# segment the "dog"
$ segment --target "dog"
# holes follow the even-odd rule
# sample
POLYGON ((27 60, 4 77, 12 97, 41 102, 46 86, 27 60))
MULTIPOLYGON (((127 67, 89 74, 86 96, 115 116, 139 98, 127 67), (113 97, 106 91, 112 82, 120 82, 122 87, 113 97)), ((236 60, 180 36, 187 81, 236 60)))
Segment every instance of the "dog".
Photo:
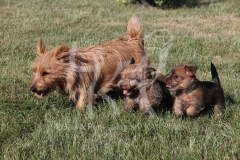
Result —
POLYGON ((212 62, 211 64, 211 73, 213 82, 205 81, 200 81, 196 78, 196 74, 197 68, 186 64, 181 64, 177 66, 172 69, 170 74, 166 78, 166 87, 171 91, 176 92, 176 95, 173 107, 173 111, 176 116, 183 116, 185 111, 188 116, 194 117, 198 116, 201 112, 206 111, 213 110, 215 114, 215 118, 222 117, 224 109, 224 93, 220 83, 220 80, 216 68, 212 62))
POLYGON ((156 70, 153 68, 148 66, 144 66, 137 64, 131 64, 125 68, 121 73, 121 79, 119 82, 119 86, 122 90, 124 95, 126 96, 126 100, 125 109, 128 111, 136 110, 139 107, 143 114, 156 115, 156 112, 160 112, 165 113, 165 111, 171 109, 171 108, 173 104, 173 99, 169 91, 167 90, 165 82, 165 77, 161 74, 155 74, 156 70))
POLYGON ((33 66, 34 73, 30 85, 30 90, 36 93, 37 98, 42 98, 50 92, 56 90, 61 94, 67 96, 72 100, 76 102, 76 108, 80 109, 85 108, 89 105, 91 105, 96 97, 107 97, 107 93, 115 91, 118 92, 119 88, 117 84, 119 80, 119 74, 129 63, 133 57, 138 64, 145 55, 144 48, 143 29, 137 18, 134 15, 129 21, 127 27, 127 32, 128 38, 118 38, 109 42, 106 42, 102 44, 93 45, 86 49, 79 49, 71 52, 69 46, 61 46, 55 49, 48 50, 41 37, 37 45, 38 56, 33 66))

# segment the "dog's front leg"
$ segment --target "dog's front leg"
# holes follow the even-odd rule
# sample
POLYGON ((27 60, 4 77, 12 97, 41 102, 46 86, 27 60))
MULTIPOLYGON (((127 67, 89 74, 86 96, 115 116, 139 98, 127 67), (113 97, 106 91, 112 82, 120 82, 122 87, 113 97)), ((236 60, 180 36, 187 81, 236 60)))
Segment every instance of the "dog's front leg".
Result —
POLYGON ((88 98, 87 94, 81 94, 77 102, 76 109, 85 109, 87 106, 88 102, 88 98))
POLYGON ((150 102, 149 102, 148 98, 144 97, 140 99, 140 103, 139 103, 141 111, 145 114, 148 114, 153 116, 157 116, 157 115, 153 109, 150 102))
POLYGON ((183 116, 183 111, 182 104, 180 100, 181 99, 179 99, 176 97, 174 102, 173 109, 174 114, 179 117, 183 116))
POLYGON ((126 97, 126 101, 125 108, 126 111, 131 111, 135 109, 137 105, 136 101, 134 100, 136 99, 132 99, 128 97, 126 97))

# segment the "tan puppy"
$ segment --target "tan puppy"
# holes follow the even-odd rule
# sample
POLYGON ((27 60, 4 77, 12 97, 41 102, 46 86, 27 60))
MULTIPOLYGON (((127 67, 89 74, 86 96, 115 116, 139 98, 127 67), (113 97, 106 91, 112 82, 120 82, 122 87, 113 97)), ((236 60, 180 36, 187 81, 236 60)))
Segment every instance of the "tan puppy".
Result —
POLYGON ((30 86, 30 90, 36 93, 37 98, 41 98, 51 91, 56 90, 61 94, 66 95, 77 103, 76 108, 84 108, 89 104, 91 104, 95 96, 101 96, 106 97, 106 93, 119 90, 117 83, 119 80, 119 73, 128 65, 127 61, 131 61, 133 57, 138 64, 144 55, 145 56, 144 48, 143 31, 141 26, 136 17, 132 17, 128 23, 127 30, 128 38, 118 38, 115 40, 101 44, 94 45, 86 49, 81 49, 74 51, 70 51, 70 48, 66 46, 61 46, 52 50, 48 50, 40 37, 37 47, 38 56, 33 67, 34 74, 30 86))
POLYGON ((190 116, 197 116, 201 111, 208 110, 212 108, 214 111, 217 118, 222 115, 224 107, 224 95, 223 90, 221 87, 220 82, 215 66, 211 62, 211 68, 212 80, 213 82, 204 81, 200 81, 196 78, 195 74, 197 69, 195 67, 184 64, 180 64, 172 69, 170 74, 166 77, 166 81, 167 87, 170 91, 176 91, 176 96, 173 108, 175 116, 182 116, 186 110, 186 114, 190 116))

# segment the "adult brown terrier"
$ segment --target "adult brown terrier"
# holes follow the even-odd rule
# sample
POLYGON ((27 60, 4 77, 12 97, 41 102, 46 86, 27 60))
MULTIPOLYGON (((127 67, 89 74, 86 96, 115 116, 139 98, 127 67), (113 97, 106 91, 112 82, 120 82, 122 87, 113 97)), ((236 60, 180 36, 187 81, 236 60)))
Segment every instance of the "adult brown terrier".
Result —
POLYGON ((165 77, 162 75, 156 76, 152 74, 156 71, 154 68, 148 67, 144 67, 140 65, 134 64, 130 64, 129 66, 124 69, 121 73, 121 80, 119 81, 119 85, 122 90, 123 90, 123 94, 126 96, 126 100, 125 109, 128 111, 134 110, 139 107, 141 111, 145 114, 156 115, 155 111, 161 112, 165 112, 166 110, 171 108, 173 104, 173 99, 169 91, 167 90, 165 82, 165 77))
POLYGON ((199 81, 196 77, 196 72, 197 68, 186 64, 181 64, 177 66, 172 69, 170 74, 166 77, 166 81, 167 87, 170 91, 176 91, 176 96, 173 108, 174 113, 176 116, 180 116, 184 115, 184 110, 188 116, 197 116, 202 111, 206 110, 213 109, 216 118, 221 116, 223 112, 224 106, 224 93, 222 87, 221 89, 220 80, 218 74, 215 67, 213 63, 211 63, 211 67, 212 81, 214 82, 204 81, 199 81))
POLYGON ((34 74, 30 86, 30 90, 36 93, 37 98, 41 98, 51 91, 56 90, 60 93, 67 96, 76 102, 76 108, 84 108, 89 104, 91 104, 95 96, 99 96, 106 97, 106 93, 120 90, 117 84, 119 80, 119 73, 128 65, 127 61, 131 61, 133 57, 137 63, 145 56, 144 47, 143 30, 137 18, 133 16, 128 23, 127 30, 128 38, 118 38, 112 41, 101 44, 94 45, 86 49, 79 49, 71 52, 69 46, 61 46, 52 50, 47 49, 41 38, 39 40, 37 46, 38 56, 33 67, 34 74))

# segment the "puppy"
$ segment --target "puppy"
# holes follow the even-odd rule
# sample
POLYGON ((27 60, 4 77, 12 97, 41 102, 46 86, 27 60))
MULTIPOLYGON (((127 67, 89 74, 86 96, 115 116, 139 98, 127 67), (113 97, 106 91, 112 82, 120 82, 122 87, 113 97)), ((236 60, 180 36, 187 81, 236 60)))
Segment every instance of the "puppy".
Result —
POLYGON ((33 69, 34 72, 30 86, 30 90, 36 93, 37 98, 42 98, 51 91, 56 90, 63 95, 67 96, 72 100, 76 101, 76 108, 84 108, 94 100, 94 97, 107 97, 107 93, 120 90, 117 84, 119 80, 119 73, 130 63, 125 63, 134 58, 137 64, 145 55, 144 48, 143 31, 141 26, 136 17, 132 17, 128 23, 127 30, 128 38, 118 38, 115 40, 101 44, 94 45, 86 49, 79 49, 71 52, 69 46, 61 46, 55 49, 48 50, 41 38, 40 38, 37 46, 38 56, 34 64, 33 69))
POLYGON ((197 116, 201 111, 208 110, 213 108, 216 118, 221 116, 223 114, 224 104, 224 93, 222 87, 221 89, 220 80, 218 74, 215 67, 213 63, 211 63, 211 67, 212 81, 214 82, 203 81, 199 81, 196 77, 196 68, 192 66, 185 64, 181 64, 177 66, 172 69, 170 74, 166 78, 166 83, 167 88, 171 91, 176 91, 176 96, 173 108, 174 114, 177 116, 182 116, 185 111, 188 116, 197 116))
POLYGON ((156 115, 155 111, 161 112, 165 112, 166 110, 171 108, 173 104, 173 99, 169 91, 167 90, 165 82, 165 77, 163 77, 163 75, 156 76, 152 73, 156 71, 154 68, 140 66, 136 64, 130 64, 129 66, 124 69, 121 73, 121 80, 119 81, 119 85, 122 90, 123 90, 123 93, 126 97, 126 101, 125 108, 128 112, 129 111, 133 110, 139 107, 141 111, 145 114, 156 115))

